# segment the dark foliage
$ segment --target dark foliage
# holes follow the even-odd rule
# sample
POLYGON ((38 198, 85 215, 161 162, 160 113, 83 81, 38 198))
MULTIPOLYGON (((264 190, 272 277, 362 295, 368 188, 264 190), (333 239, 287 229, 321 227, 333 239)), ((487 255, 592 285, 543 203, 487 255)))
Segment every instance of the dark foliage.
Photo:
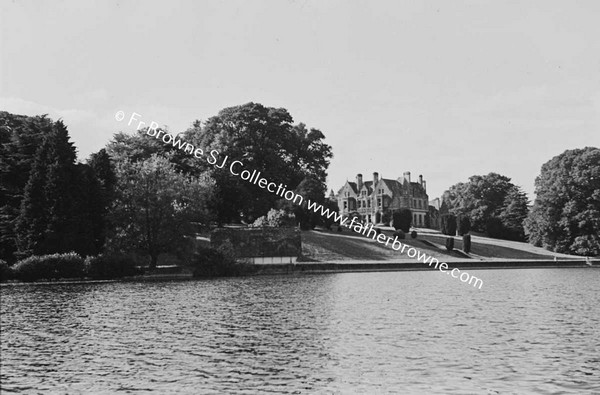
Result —
POLYGON ((443 195, 443 204, 451 213, 456 215, 463 214, 469 217, 473 229, 485 233, 487 226, 487 221, 493 217, 499 217, 505 228, 512 229, 510 234, 523 234, 523 221, 526 217, 528 208, 528 202, 526 194, 517 186, 511 183, 511 179, 496 173, 490 173, 482 176, 477 175, 470 177, 468 183, 459 183, 449 188, 443 195))
POLYGON ((129 257, 125 255, 109 254, 103 254, 96 256, 90 256, 85 259, 85 272, 88 277, 95 279, 111 279, 120 278, 128 276, 132 276, 138 274, 142 274, 142 272, 136 268, 134 261, 129 257))
POLYGON ((84 265, 84 259, 79 255, 75 253, 67 253, 36 256, 38 255, 31 256, 18 262, 13 268, 15 278, 28 282, 44 279, 49 280, 56 279, 81 278, 85 276, 84 265))
POLYGON ((556 252, 567 253, 589 256, 600 256, 600 148, 587 147, 583 149, 568 150, 553 158, 542 166, 541 173, 535 181, 536 197, 533 207, 526 221, 526 225, 530 242, 556 252))
POLYGON ((468 216, 463 214, 464 215, 458 215, 457 220, 457 231, 459 236, 462 236, 468 233, 471 229, 471 225, 470 220, 468 216))
POLYGON ((415 239, 416 237, 417 239, 417 232, 413 230, 411 233, 411 238, 415 239))
POLYGON ((13 268, 9 266, 6 261, 0 259, 0 282, 10 280, 14 278, 13 268))
POLYGON ((236 262, 235 259, 227 254, 211 248, 201 248, 196 251, 192 260, 192 269, 194 277, 218 277, 231 276, 248 275, 254 273, 256 270, 256 266, 251 264, 236 262))
POLYGON ((463 244, 463 250, 465 253, 469 253, 471 250, 471 235, 469 234, 465 234, 462 236, 463 244))
POLYGON ((453 236, 456 234, 457 226, 456 218, 455 215, 451 214, 445 214, 440 216, 441 230, 442 233, 446 235, 453 236))
POLYGON ((412 221, 412 214, 411 210, 407 209, 401 209, 394 212, 393 215, 393 227, 397 230, 401 230, 406 233, 409 232, 412 221))
POLYGON ((501 239, 518 241, 522 241, 524 236, 523 235, 521 229, 510 228, 506 227, 502 220, 497 217, 492 217, 486 222, 486 226, 487 234, 489 237, 501 239))
POLYGON ((452 237, 447 237, 445 240, 445 246, 448 251, 452 251, 454 248, 454 238, 452 237))
POLYGON ((102 199, 102 191, 93 169, 87 165, 75 163, 76 151, 69 139, 67 128, 60 120, 53 124, 51 129, 35 153, 28 180, 23 191, 19 215, 15 221, 18 256, 22 257, 74 251, 83 255, 98 254, 104 243, 104 218, 106 214, 102 207, 107 204, 102 199))
POLYGON ((52 132, 53 122, 45 116, 28 117, 0 111, 0 181, 0 231, 0 258, 12 263, 16 260, 15 254, 17 250, 16 220, 19 215, 23 195, 35 158, 35 154, 46 137, 52 132))
POLYGON ((302 230, 314 229, 318 225, 332 226, 333 220, 329 218, 326 222, 324 217, 318 213, 308 209, 308 200, 321 204, 325 207, 337 212, 337 203, 333 206, 334 203, 325 198, 325 189, 323 183, 319 180, 311 176, 303 179, 294 192, 304 199, 302 206, 292 204, 292 202, 285 200, 285 204, 293 210, 297 222, 302 230))
MULTIPOLYGON (((332 156, 331 147, 323 141, 325 137, 322 132, 316 129, 307 129, 304 124, 292 125, 293 119, 286 109, 266 107, 257 103, 248 103, 243 105, 223 109, 215 116, 208 119, 203 125, 198 121, 194 123, 193 127, 184 133, 183 138, 208 152, 215 149, 220 155, 219 165, 227 157, 229 161, 242 160, 244 169, 260 171, 261 177, 287 185, 286 189, 294 191, 306 177, 312 177, 325 187, 326 171, 332 156)), ((248 222, 266 214, 280 197, 262 188, 257 188, 253 185, 231 174, 227 166, 222 169, 207 165, 205 161, 194 161, 193 166, 201 166, 210 171, 217 184, 217 190, 214 201, 214 207, 220 222, 239 221, 241 217, 248 222)))

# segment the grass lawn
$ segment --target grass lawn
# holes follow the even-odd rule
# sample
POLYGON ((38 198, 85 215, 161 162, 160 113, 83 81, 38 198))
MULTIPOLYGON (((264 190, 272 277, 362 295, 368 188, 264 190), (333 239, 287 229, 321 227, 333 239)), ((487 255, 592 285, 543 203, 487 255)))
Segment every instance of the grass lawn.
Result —
MULTIPOLYGON (((401 253, 392 249, 390 243, 388 246, 374 241, 370 238, 346 230, 341 233, 330 231, 302 231, 302 248, 303 256, 311 260, 321 261, 348 260, 392 260, 400 258, 408 258, 405 253, 401 253)), ((445 259, 449 257, 464 257, 456 253, 438 249, 427 245, 418 239, 413 239, 409 238, 401 241, 401 242, 408 245, 413 246, 419 250, 439 259, 445 259)), ((391 232, 382 232, 385 234, 391 236, 391 232)))
MULTIPOLYGON (((302 232, 302 249, 304 260, 321 261, 360 260, 392 260, 400 258, 406 259, 408 255, 392 250, 391 243, 387 246, 345 228, 341 233, 336 231, 320 230, 302 232)), ((531 246, 526 243, 503 241, 487 238, 475 237, 472 241, 471 255, 475 258, 538 259, 544 259, 553 258, 554 253, 531 246)), ((451 258, 470 259, 458 249, 462 251, 462 237, 455 237, 455 251, 448 252, 444 247, 446 235, 427 233, 419 233, 416 239, 411 238, 409 233, 401 242, 428 254, 440 260, 451 258)), ((387 236, 392 236, 392 231, 382 231, 387 236)))

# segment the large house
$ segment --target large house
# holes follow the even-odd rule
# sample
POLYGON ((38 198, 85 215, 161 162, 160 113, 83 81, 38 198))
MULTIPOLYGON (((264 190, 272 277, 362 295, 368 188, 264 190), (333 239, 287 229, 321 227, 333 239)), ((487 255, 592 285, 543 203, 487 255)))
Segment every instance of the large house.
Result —
POLYGON ((347 181, 335 196, 339 206, 341 215, 346 216, 356 213, 364 223, 381 223, 385 219, 390 218, 393 212, 402 208, 411 209, 413 216, 412 226, 425 226, 425 219, 429 209, 429 200, 426 191, 426 184, 421 174, 416 182, 411 182, 411 172, 405 172, 402 178, 394 179, 379 178, 379 174, 374 172, 372 181, 363 181, 362 173, 356 176, 356 182, 347 181))

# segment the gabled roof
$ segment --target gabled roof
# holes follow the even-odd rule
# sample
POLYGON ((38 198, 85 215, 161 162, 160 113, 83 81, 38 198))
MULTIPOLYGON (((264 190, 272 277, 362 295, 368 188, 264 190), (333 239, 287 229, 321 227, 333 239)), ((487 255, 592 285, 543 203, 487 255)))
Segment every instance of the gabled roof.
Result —
MULTIPOLYGON (((351 188, 355 194, 358 194, 358 190, 357 186, 355 182, 346 181, 346 182, 351 188)), ((340 188, 340 189, 337 194, 340 194, 341 192, 344 188, 346 184, 340 188)))
POLYGON ((398 195, 402 194, 402 186, 397 180, 389 179, 381 179, 386 186, 389 188, 393 195, 398 195))

